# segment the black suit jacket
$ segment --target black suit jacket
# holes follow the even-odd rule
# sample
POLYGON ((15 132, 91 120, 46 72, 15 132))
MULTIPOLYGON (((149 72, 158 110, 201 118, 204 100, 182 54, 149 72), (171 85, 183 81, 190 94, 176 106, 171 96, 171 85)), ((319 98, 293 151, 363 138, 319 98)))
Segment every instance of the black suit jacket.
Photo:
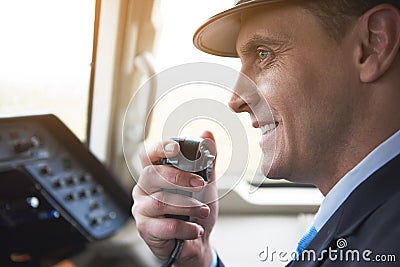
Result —
POLYGON ((287 266, 293 267, 308 266, 306 267, 321 266, 327 267, 332 266, 400 266, 400 156, 397 156, 373 174, 365 181, 357 187, 322 228, 297 261, 294 261, 287 266))
MULTIPOLYGON (((328 221, 298 259, 288 264, 289 267, 300 267, 305 266, 310 267, 321 266, 325 267, 334 266, 382 266, 387 267, 400 266, 400 156, 397 156, 373 174, 355 189, 328 221)), ((217 267, 224 267, 223 263, 219 259, 217 267)))

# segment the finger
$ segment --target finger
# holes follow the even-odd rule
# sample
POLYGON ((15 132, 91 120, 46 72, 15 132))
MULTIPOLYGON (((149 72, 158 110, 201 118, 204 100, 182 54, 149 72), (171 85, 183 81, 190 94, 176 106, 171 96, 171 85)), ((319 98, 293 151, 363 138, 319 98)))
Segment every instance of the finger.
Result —
POLYGON ((169 166, 159 165, 149 165, 143 169, 142 174, 138 181, 138 185, 148 194, 152 194, 161 190, 162 189, 178 189, 190 192, 196 192, 201 191, 205 183, 201 176, 193 173, 182 171, 173 167, 169 166))
POLYGON ((153 254, 157 256, 160 260, 165 261, 169 258, 172 252, 176 245, 177 240, 173 239, 170 240, 160 241, 152 243, 151 242, 147 242, 148 245, 153 254))
POLYGON ((169 218, 148 218, 145 220, 141 220, 140 219, 141 223, 137 223, 137 227, 140 235, 146 242, 153 243, 160 242, 173 239, 190 240, 196 239, 200 237, 205 233, 203 227, 198 224, 177 219, 169 218))
POLYGON ((172 140, 166 140, 168 141, 164 141, 152 144, 147 147, 144 148, 140 154, 140 160, 143 168, 144 167, 145 167, 152 164, 158 164, 160 160, 160 159, 164 158, 173 157, 177 155, 179 151, 179 144, 176 142, 172 140))
POLYGON ((135 204, 139 203, 140 200, 149 196, 148 195, 145 191, 143 191, 141 187, 137 185, 135 185, 132 190, 132 194, 133 203, 135 204))
POLYGON ((210 213, 210 208, 199 201, 193 198, 186 196, 165 192, 159 192, 149 197, 143 198, 140 202, 140 204, 133 208, 134 213, 139 213, 145 216, 157 218, 158 217, 163 217, 167 214, 174 215, 179 215, 188 216, 193 218, 204 219, 208 217, 210 213))
POLYGON ((204 234, 204 228, 197 224, 169 218, 149 218, 137 212, 134 212, 132 207, 132 213, 135 214, 135 221, 139 234, 148 245, 154 254, 161 259, 165 259, 169 257, 171 252, 175 245, 175 240, 178 239, 186 240, 195 239, 204 234))
POLYGON ((209 182, 214 182, 216 180, 215 169, 217 154, 216 144, 214 136, 211 131, 204 131, 200 136, 201 138, 210 140, 214 145, 214 149, 213 153, 215 157, 213 166, 213 170, 212 175, 209 182))

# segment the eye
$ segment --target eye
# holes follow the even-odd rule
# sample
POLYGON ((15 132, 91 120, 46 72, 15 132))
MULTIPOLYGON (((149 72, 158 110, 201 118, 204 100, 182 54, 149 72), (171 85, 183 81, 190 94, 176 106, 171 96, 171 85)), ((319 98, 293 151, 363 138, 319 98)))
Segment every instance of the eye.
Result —
POLYGON ((258 58, 260 61, 261 62, 268 58, 269 57, 270 57, 274 54, 270 51, 262 50, 257 50, 258 56, 258 58))

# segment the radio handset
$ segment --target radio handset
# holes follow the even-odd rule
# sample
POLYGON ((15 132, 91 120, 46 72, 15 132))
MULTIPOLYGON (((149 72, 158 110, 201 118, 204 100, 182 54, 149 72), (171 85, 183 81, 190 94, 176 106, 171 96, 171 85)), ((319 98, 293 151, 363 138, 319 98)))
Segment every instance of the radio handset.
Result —
MULTIPOLYGON (((176 137, 170 138, 179 144, 180 150, 177 156, 169 158, 164 158, 160 161, 162 165, 170 165, 178 169, 196 174, 202 177, 207 183, 211 178, 215 156, 215 143, 209 139, 186 137, 176 137)), ((172 193, 185 195, 202 201, 203 197, 202 195, 203 191, 194 193, 178 189, 165 189, 165 191, 172 193)), ((166 214, 166 217, 171 218, 175 218, 187 221, 194 221, 188 216, 166 214)))

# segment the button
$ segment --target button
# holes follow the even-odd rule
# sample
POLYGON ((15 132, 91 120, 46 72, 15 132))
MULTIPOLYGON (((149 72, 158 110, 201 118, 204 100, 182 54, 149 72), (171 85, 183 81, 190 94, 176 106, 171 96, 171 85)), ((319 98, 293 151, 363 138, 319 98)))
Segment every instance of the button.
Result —
POLYGON ((81 174, 78 179, 80 183, 84 183, 89 181, 90 177, 90 175, 86 174, 81 174))
POLYGON ((99 220, 96 218, 92 218, 89 220, 89 224, 93 227, 97 226, 99 224, 99 220))
POLYGON ((53 181, 52 186, 53 188, 58 189, 62 187, 62 184, 60 180, 58 179, 57 179, 53 181))
POLYGON ((69 176, 65 178, 65 183, 67 186, 71 186, 75 184, 74 178, 73 176, 69 176))
POLYGON ((78 198, 81 199, 85 198, 87 195, 86 191, 84 190, 80 190, 77 194, 78 198))
POLYGON ((102 193, 103 192, 103 188, 99 185, 96 186, 91 189, 92 196, 93 195, 98 195, 102 193))
POLYGON ((64 197, 65 201, 69 202, 73 200, 74 200, 74 196, 70 193, 71 194, 68 194, 64 197))
POLYGON ((39 172, 41 176, 45 176, 53 174, 52 173, 51 168, 46 165, 42 166, 41 165, 39 172))
POLYGON ((39 207, 40 203, 39 199, 37 197, 33 196, 34 197, 28 197, 26 200, 28 204, 30 207, 35 209, 39 207))
POLYGON ((89 204, 89 210, 93 211, 94 210, 98 208, 99 207, 99 203, 96 201, 91 201, 89 204))

